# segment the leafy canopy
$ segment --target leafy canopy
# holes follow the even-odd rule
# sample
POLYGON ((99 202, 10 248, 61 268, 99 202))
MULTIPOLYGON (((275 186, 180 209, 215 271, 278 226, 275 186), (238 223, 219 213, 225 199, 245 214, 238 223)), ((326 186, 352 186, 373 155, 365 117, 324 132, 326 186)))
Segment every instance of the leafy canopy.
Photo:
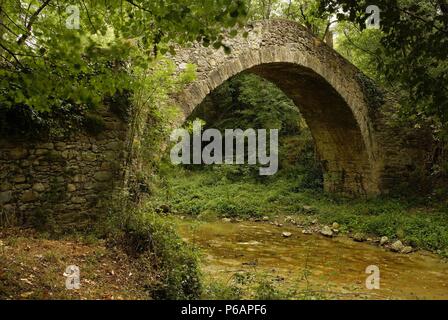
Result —
POLYGON ((134 87, 136 79, 132 76, 132 68, 145 68, 160 53, 173 52, 175 43, 183 44, 196 40, 216 48, 223 47, 223 29, 235 28, 244 23, 246 9, 243 1, 219 0, 110 0, 106 1, 88 0, 0 0, 0 108, 24 106, 38 112, 45 112, 73 105, 88 109, 93 108, 102 102, 105 97, 134 87), (79 9, 79 29, 73 27, 76 16, 79 9))
POLYGON ((355 50, 350 54, 363 69, 367 69, 369 74, 391 87, 402 96, 401 113, 403 119, 409 120, 418 125, 431 125, 437 137, 448 139, 448 4, 446 0, 425 1, 411 0, 378 0, 374 3, 381 9, 380 20, 381 29, 380 33, 368 30, 364 33, 367 6, 373 3, 369 1, 339 0, 320 0, 320 12, 333 14, 341 21, 350 21, 354 27, 343 30, 348 36, 345 40, 345 48, 355 50))

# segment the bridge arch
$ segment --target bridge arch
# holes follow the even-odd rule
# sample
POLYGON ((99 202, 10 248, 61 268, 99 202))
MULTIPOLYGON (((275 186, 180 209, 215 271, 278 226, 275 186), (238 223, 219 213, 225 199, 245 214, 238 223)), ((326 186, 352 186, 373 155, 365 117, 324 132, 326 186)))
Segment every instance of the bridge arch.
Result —
POLYGON ((175 58, 180 70, 186 62, 197 64, 199 78, 176 97, 177 102, 182 108, 185 119, 208 94, 231 77, 242 72, 251 72, 261 76, 274 83, 284 91, 298 106, 312 132, 324 170, 325 189, 329 191, 357 195, 381 193, 380 172, 384 162, 379 147, 380 138, 376 133, 376 108, 381 106, 375 104, 382 99, 381 94, 359 70, 334 51, 294 22, 286 21, 261 21, 248 26, 249 37, 240 36, 232 39, 226 44, 233 50, 229 55, 197 45, 180 51, 175 58), (371 97, 367 93, 375 95, 371 97))

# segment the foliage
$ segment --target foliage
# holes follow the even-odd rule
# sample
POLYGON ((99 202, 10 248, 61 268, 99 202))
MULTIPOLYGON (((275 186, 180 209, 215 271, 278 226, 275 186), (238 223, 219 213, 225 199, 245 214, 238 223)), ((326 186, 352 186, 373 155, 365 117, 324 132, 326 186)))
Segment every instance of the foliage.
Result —
POLYGON ((137 210, 117 213, 109 219, 108 236, 115 245, 123 247, 126 252, 137 261, 143 275, 141 283, 154 299, 197 299, 201 293, 200 275, 198 268, 198 254, 192 247, 184 242, 177 234, 172 224, 162 217, 154 213, 148 208, 141 208, 137 210))
POLYGON ((355 58, 355 62, 371 75, 375 75, 377 79, 384 79, 393 90, 401 94, 402 100, 401 107, 398 111, 402 119, 413 122, 416 126, 431 126, 437 138, 446 140, 448 133, 448 93, 446 89, 448 85, 448 57, 446 48, 448 44, 448 5, 445 0, 431 1, 402 0, 386 1, 376 1, 375 4, 382 10, 380 16, 381 33, 370 32, 364 33, 366 15, 365 11, 370 2, 366 1, 336 0, 320 0, 321 12, 335 14, 340 21, 349 21, 356 24, 360 31, 354 32, 355 42, 347 39, 354 36, 349 28, 349 36, 344 42, 351 41, 350 48, 362 49, 353 52, 353 56, 362 55, 371 57, 355 58))
MULTIPOLYGON (((311 291, 306 288, 302 290, 297 288, 291 289, 286 287, 278 277, 268 273, 254 271, 247 272, 243 271, 235 273, 226 281, 219 279, 204 279, 205 284, 202 298, 216 300, 278 300, 310 300, 331 298, 331 295, 311 291)), ((302 282, 301 279, 297 279, 296 282, 302 282)))
POLYGON ((133 76, 135 79, 135 85, 130 98, 132 106, 131 138, 132 150, 132 155, 137 157, 141 160, 144 167, 139 174, 148 175, 153 174, 157 169, 161 154, 171 131, 179 115, 179 109, 173 105, 170 104, 169 95, 177 91, 186 84, 192 81, 195 77, 195 66, 188 64, 183 72, 179 74, 175 74, 175 65, 173 61, 165 58, 161 58, 153 61, 150 65, 150 70, 142 68, 136 68, 133 76))
POLYGON ((329 29, 332 23, 330 15, 324 12, 319 11, 319 0, 290 0, 286 1, 280 0, 248 0, 249 18, 253 20, 274 19, 282 18, 298 22, 305 27, 316 36, 325 39, 329 34, 329 29))
POLYGON ((295 104, 275 85, 264 79, 252 74, 242 74, 232 78, 224 83, 216 89, 206 98, 204 102, 195 109, 189 119, 201 118, 206 122, 205 128, 215 128, 221 131, 227 128, 240 128, 244 130, 249 128, 260 129, 278 129, 281 136, 292 135, 300 132, 300 126, 305 127, 303 121, 295 104))
MULTIPOLYGON (((258 76, 251 74, 240 74, 225 82, 211 93, 194 111, 188 120, 195 119, 202 119, 204 123, 203 128, 216 128, 222 132, 226 129, 237 128, 244 130, 251 128, 256 129, 279 129, 279 158, 280 168, 290 168, 290 174, 294 170, 303 172, 304 176, 309 173, 308 177, 314 176, 317 180, 322 176, 321 169, 316 158, 313 141, 309 130, 296 105, 274 84, 258 76)), ((261 181, 269 180, 269 177, 259 177, 257 165, 245 165, 241 166, 216 166, 212 169, 220 176, 224 176, 230 181, 235 181, 245 177, 251 177, 261 181)), ((192 165, 187 167, 193 170, 203 170, 199 168, 192 165)), ((319 188, 322 184, 316 183, 315 187, 319 188)))
POLYGON ((72 1, 33 0, 15 1, 1 1, 0 20, 0 109, 18 107, 31 108, 36 112, 46 112, 56 110, 68 104, 77 105, 90 109, 97 107, 105 97, 134 87, 136 78, 132 77, 134 67, 145 69, 153 58, 168 51, 174 54, 174 43, 184 44, 196 40, 216 48, 225 47, 223 43, 223 28, 235 28, 242 24, 246 15, 246 9, 243 1, 214 0, 188 1, 173 0, 167 1, 132 0, 120 1, 116 0, 103 2, 94 0, 72 1), (79 29, 73 23, 77 17, 72 14, 73 9, 80 11, 79 29))

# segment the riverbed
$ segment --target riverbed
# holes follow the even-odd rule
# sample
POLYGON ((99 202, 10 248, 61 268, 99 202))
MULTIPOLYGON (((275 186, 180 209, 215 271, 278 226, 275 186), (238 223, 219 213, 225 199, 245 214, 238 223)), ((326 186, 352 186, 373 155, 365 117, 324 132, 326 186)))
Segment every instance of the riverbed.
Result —
POLYGON ((229 282, 235 274, 252 273, 260 274, 275 280, 280 288, 300 292, 307 292, 314 296, 320 296, 330 299, 448 299, 448 263, 432 253, 421 251, 405 254, 393 253, 384 248, 367 243, 356 242, 345 236, 330 238, 317 234, 305 235, 295 226, 276 226, 266 222, 255 222, 245 221, 236 223, 220 221, 202 222, 186 219, 177 222, 179 232, 184 239, 200 248, 201 253, 201 268, 208 281, 229 282), (379 271, 379 289, 368 289, 365 281, 371 274, 365 271, 370 266, 377 266, 379 271), (291 233, 288 237, 282 236, 284 232, 291 233))

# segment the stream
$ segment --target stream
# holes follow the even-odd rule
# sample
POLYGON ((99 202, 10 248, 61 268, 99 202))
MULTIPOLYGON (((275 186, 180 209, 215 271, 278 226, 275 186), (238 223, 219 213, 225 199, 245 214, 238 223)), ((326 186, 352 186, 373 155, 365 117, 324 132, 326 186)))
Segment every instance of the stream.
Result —
POLYGON ((212 281, 228 281, 236 273, 260 273, 275 279, 281 288, 304 290, 316 293, 322 293, 324 297, 332 299, 448 299, 448 264, 434 254, 420 251, 405 255, 391 252, 383 248, 365 242, 361 243, 344 236, 327 238, 317 234, 304 235, 299 228, 292 226, 279 227, 265 222, 245 222, 233 223, 220 221, 202 222, 187 219, 183 220, 177 222, 179 233, 184 239, 200 248, 201 252, 201 270, 212 281), (367 289, 366 284, 367 277, 366 268, 372 265, 378 266, 380 273, 380 289, 367 289), (282 236, 283 232, 291 232, 290 238, 282 236))

